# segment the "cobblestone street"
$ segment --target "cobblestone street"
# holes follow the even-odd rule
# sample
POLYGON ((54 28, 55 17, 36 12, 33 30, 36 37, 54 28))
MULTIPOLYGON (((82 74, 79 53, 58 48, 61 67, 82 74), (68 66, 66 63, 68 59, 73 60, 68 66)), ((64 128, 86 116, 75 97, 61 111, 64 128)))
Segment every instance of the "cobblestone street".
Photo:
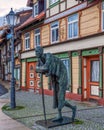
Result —
POLYGON ((0 96, 8 92, 8 90, 4 87, 2 87, 4 86, 0 84, 0 96))
MULTIPOLYGON (((41 126, 36 124, 36 121, 39 120, 44 119, 43 115, 42 102, 41 95, 37 94, 35 94, 32 92, 28 92, 18 91, 16 94, 16 99, 17 105, 20 105, 25 106, 25 109, 17 111, 5 111, 6 114, 18 121, 24 124, 28 127, 33 130, 46 130, 49 128, 45 128, 41 126)), ((96 104, 84 102, 83 103, 75 101, 68 101, 72 104, 77 106, 77 112, 76 119, 77 119, 84 122, 81 124, 70 124, 57 127, 51 128, 48 129, 51 130, 104 130, 104 107, 100 106, 97 106, 96 104)), ((57 114, 57 108, 55 111, 52 107, 52 104, 53 100, 51 96, 45 96, 45 104, 46 108, 47 118, 48 119, 55 117, 57 114)), ((63 108, 63 115, 71 117, 72 112, 71 111, 71 110, 67 108, 63 108)), ((7 95, 1 96, 1 99, 8 98, 9 98, 9 94, 5 94, 7 95)))

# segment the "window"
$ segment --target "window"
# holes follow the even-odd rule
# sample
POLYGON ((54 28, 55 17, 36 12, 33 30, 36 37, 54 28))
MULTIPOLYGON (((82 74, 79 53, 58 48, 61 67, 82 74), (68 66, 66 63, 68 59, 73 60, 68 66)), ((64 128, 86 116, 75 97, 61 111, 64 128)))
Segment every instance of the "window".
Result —
MULTIPOLYGON (((69 63, 69 59, 67 58, 65 59, 61 59, 66 67, 67 71, 68 79, 68 86, 69 88, 70 77, 70 71, 69 66, 70 68, 69 63)), ((70 89, 68 88, 67 88, 68 91, 70 89)))
POLYGON ((16 68, 14 71, 14 76, 16 80, 20 80, 20 68, 16 68))
POLYGON ((58 1, 60 0, 50 0, 50 5, 51 5, 57 2, 58 1))
POLYGON ((11 73, 12 72, 12 68, 11 64, 12 65, 10 60, 7 64, 7 67, 8 71, 7 69, 8 73, 11 73))
POLYGON ((58 42, 59 38, 59 22, 55 22, 51 24, 51 41, 52 43, 57 42, 58 42))
POLYGON ((99 61, 92 61, 91 64, 91 81, 94 82, 99 82, 99 61))
POLYGON ((33 13, 34 17, 38 15, 39 11, 38 13, 39 6, 38 8, 38 3, 36 3, 35 5, 34 3, 33 9, 33 13))
POLYGON ((74 15, 68 17, 68 37, 69 39, 78 37, 78 14, 74 14, 74 15))
POLYGON ((30 49, 30 33, 26 33, 25 36, 25 50, 30 49))
POLYGON ((19 44, 15 46, 15 51, 16 53, 21 50, 21 48, 20 44, 19 44))
POLYGON ((21 46, 19 42, 18 47, 18 51, 22 50, 21 49, 21 46))
POLYGON ((102 29, 104 32, 104 2, 102 2, 102 29))
POLYGON ((40 46, 40 29, 35 29, 35 47, 38 46, 40 46))

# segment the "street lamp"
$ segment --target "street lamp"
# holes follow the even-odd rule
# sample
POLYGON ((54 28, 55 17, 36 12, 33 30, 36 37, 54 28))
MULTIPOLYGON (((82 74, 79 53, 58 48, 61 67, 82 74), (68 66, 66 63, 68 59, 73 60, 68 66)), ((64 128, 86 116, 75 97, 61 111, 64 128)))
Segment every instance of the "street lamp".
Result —
POLYGON ((10 92, 11 90, 10 95, 10 105, 11 109, 12 109, 16 107, 15 96, 15 86, 14 71, 14 26, 15 26, 17 21, 17 17, 12 8, 11 9, 11 10, 7 16, 6 17, 8 24, 10 28, 11 34, 10 40, 11 44, 11 67, 12 71, 11 76, 11 85, 10 92))

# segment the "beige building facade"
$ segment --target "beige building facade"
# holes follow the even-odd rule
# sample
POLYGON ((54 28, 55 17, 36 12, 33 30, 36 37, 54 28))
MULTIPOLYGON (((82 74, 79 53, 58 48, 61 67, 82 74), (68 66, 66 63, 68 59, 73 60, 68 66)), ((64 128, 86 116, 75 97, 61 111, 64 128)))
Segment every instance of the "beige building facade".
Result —
MULTIPOLYGON (((34 91, 38 89, 41 84, 39 75, 35 73, 35 68, 37 60, 34 49, 38 45, 43 46, 45 53, 49 52, 59 57, 64 63, 67 69, 68 75, 68 80, 69 82, 66 94, 67 98, 78 100, 88 100, 86 101, 95 100, 99 102, 97 103, 104 104, 104 81, 103 77, 104 73, 103 68, 104 60, 103 62, 104 56, 104 39, 104 2, 101 0, 92 1, 91 3, 86 0, 84 2, 72 0, 70 3, 68 0, 46 0, 46 8, 44 12, 46 16, 43 19, 42 12, 36 16, 36 20, 40 19, 39 23, 36 22, 32 24, 28 23, 27 26, 21 26, 22 34, 22 45, 21 62, 22 66, 21 79, 21 88, 28 90, 30 88, 34 89, 34 91), (26 41, 26 34, 28 34, 27 38, 30 42, 30 46, 31 47, 27 48, 26 41)), ((44 76, 44 90, 46 94, 52 94, 50 83, 50 79, 44 76)), ((35 1, 34 5, 38 3, 35 1)))

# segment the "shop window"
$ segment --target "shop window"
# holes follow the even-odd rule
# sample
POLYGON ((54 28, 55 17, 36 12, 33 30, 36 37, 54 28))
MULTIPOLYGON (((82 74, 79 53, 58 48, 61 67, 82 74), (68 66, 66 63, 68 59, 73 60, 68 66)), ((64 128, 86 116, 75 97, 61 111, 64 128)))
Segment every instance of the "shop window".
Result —
POLYGON ((16 80, 20 80, 20 68, 16 68, 14 71, 14 76, 16 80))
POLYGON ((68 86, 69 87, 70 75, 70 68, 68 67, 70 67, 69 63, 69 59, 67 58, 63 59, 61 59, 66 67, 67 71, 68 78, 68 82, 67 90, 69 90, 69 89, 68 86))

